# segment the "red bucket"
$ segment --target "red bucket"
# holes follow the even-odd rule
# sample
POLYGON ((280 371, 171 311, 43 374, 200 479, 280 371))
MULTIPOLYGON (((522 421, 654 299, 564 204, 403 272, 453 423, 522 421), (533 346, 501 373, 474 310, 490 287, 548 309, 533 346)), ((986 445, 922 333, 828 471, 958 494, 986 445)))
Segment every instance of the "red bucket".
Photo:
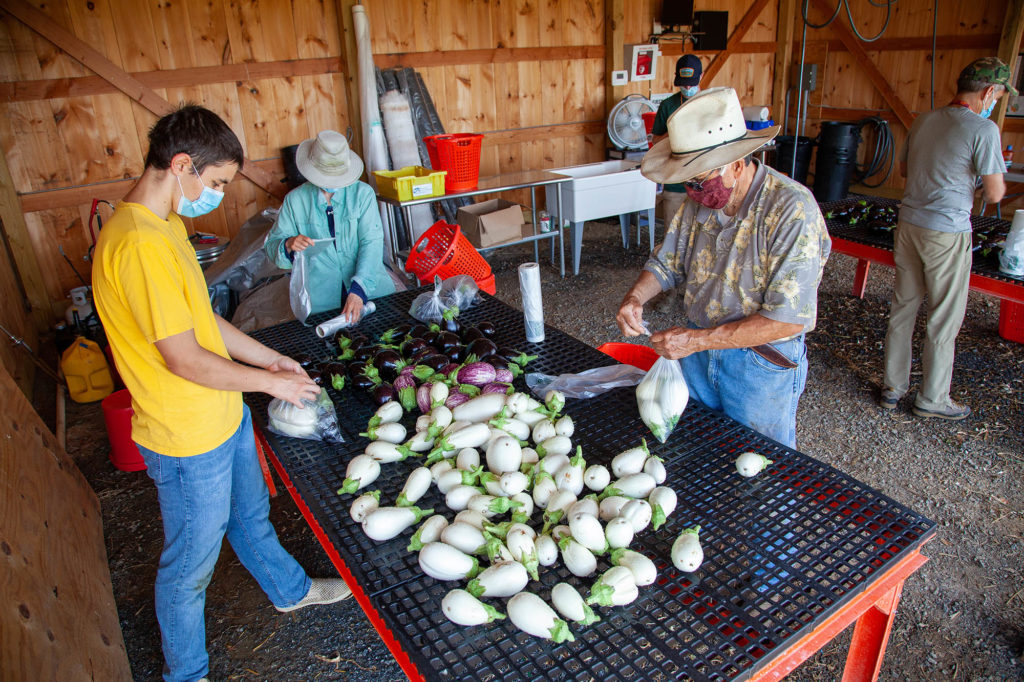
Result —
POLYGON ((133 412, 130 393, 127 388, 113 393, 102 400, 102 406, 108 437, 111 447, 109 458, 114 467, 123 471, 138 471, 146 469, 146 465, 135 443, 131 437, 133 412))
POLYGON ((657 353, 650 347, 624 342, 609 342, 599 346, 597 350, 610 356, 623 364, 629 364, 645 371, 650 369, 658 357, 657 353))

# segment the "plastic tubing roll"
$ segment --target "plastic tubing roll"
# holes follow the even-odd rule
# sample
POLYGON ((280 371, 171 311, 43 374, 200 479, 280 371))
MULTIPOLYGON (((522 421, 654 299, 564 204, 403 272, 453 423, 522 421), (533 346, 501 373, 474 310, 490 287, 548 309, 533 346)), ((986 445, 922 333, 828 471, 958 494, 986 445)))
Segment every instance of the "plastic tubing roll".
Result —
MULTIPOLYGON (((337 331, 352 326, 347 314, 343 314, 330 319, 316 326, 315 330, 318 338, 325 338, 335 333, 337 331)), ((374 301, 367 301, 363 308, 363 316, 375 312, 376 308, 374 301)))
POLYGON ((531 343, 542 342, 545 337, 540 272, 539 265, 534 262, 520 264, 518 270, 524 315, 526 340, 531 343))

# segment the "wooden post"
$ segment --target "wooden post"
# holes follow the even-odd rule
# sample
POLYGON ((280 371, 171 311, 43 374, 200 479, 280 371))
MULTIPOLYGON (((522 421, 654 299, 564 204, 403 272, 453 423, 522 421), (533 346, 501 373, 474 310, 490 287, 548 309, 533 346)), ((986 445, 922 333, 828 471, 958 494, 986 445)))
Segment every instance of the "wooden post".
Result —
POLYGON ((782 118, 785 110, 785 94, 788 87, 793 43, 795 15, 797 0, 779 0, 775 58, 773 76, 773 88, 772 92, 773 102, 772 116, 777 123, 786 125, 782 118))
MULTIPOLYGON (((1012 71, 1015 59, 1020 50, 1022 35, 1024 31, 1024 0, 1007 0, 1006 13, 997 54, 1001 60, 1009 65, 1012 71)), ((1005 96, 1000 99, 993 116, 995 123, 1002 129, 1009 96, 1005 96)))
POLYGON ((361 4, 360 0, 338 0, 339 29, 341 41, 341 63, 346 90, 346 103, 349 124, 352 128, 352 137, 350 145, 356 152, 366 159, 366 151, 362 146, 362 133, 360 99, 360 91, 358 77, 358 61, 357 48, 352 11, 353 6, 361 4))
MULTIPOLYGON (((41 332, 48 329, 51 323, 51 309, 42 272, 29 234, 28 229, 6 160, 6 155, 0 150, 0 218, 10 244, 12 254, 17 266, 17 272, 20 277, 32 309, 31 314, 35 330, 41 332)), ((21 302, 7 301, 4 305, 21 311, 21 302)), ((32 346, 35 339, 26 339, 32 346)))
POLYGON ((705 87, 711 87, 711 82, 724 65, 729 56, 735 51, 745 35, 753 25, 757 18, 768 3, 768 0, 755 0, 736 26, 728 39, 726 49, 718 53, 704 71, 701 80, 705 87))
POLYGON ((624 0, 605 0, 604 4, 605 16, 605 59, 606 67, 605 79, 605 115, 609 114, 612 108, 624 95, 624 86, 612 86, 612 72, 624 68, 622 63, 624 43, 624 0))

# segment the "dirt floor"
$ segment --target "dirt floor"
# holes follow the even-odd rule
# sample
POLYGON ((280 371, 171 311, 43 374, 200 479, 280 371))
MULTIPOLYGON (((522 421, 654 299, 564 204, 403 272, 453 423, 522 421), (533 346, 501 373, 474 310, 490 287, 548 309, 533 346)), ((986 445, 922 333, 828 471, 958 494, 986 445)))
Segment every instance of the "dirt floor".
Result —
MULTIPOLYGON (((940 532, 923 551, 931 560, 906 583, 881 672, 881 680, 1007 680, 1024 678, 1024 572, 1021 552, 1024 527, 1024 347, 997 336, 999 301, 972 293, 960 338, 953 382, 953 397, 970 405, 975 413, 962 423, 936 423, 911 416, 909 397, 894 414, 875 407, 893 271, 881 267, 872 272, 865 299, 850 297, 854 260, 836 255, 829 261, 820 290, 818 330, 808 337, 810 373, 798 416, 798 447, 936 521, 940 532)), ((207 634, 212 680, 398 680, 403 675, 354 601, 287 614, 277 613, 226 545, 207 595, 207 634)), ((68 404, 68 448, 101 498, 114 592, 133 673, 137 680, 158 680, 163 662, 151 594, 162 537, 155 491, 145 472, 123 473, 111 467, 100 406, 68 404)), ((622 250, 617 225, 589 223, 585 231, 582 274, 559 280, 557 268, 543 268, 545 321, 593 345, 622 339, 613 321, 618 303, 644 262, 646 250, 622 250)), ((282 493, 272 503, 272 518, 283 543, 313 575, 331 575, 333 568, 288 495, 282 493)), ((840 679, 850 636, 849 629, 798 668, 789 679, 829 681, 840 679)), ((518 307, 517 263, 533 259, 532 248, 518 247, 497 252, 491 260, 497 275, 498 297, 518 307)), ((680 318, 676 302, 669 300, 646 314, 652 328, 664 328, 680 318)))

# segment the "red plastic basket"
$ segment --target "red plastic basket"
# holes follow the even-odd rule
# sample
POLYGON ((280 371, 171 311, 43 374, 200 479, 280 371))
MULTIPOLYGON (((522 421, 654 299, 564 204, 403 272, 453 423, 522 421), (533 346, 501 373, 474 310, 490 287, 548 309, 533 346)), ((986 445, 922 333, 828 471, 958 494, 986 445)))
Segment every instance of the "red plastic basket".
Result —
POLYGON ((629 364, 645 371, 650 369, 658 357, 657 353, 650 347, 621 342, 609 342, 599 346, 597 350, 609 355, 623 364, 629 364))
POLYGON ((447 171, 445 178, 445 192, 450 193, 474 189, 478 185, 482 135, 473 133, 435 135, 424 137, 433 170, 447 171))
POLYGON ((1007 340, 1019 343, 1024 343, 1024 304, 1013 301, 1005 300, 1001 300, 998 332, 1001 337, 1007 340))
POLYGON ((653 127, 657 113, 658 112, 645 112, 641 114, 646 131, 646 134, 651 135, 653 130, 653 127))
POLYGON ((457 275, 468 275, 478 282, 492 276, 491 268, 466 237, 462 235, 460 227, 440 220, 429 228, 417 241, 411 250, 406 263, 406 270, 416 275, 421 283, 429 283, 436 275, 444 279, 457 275))
POLYGON ((493 274, 485 278, 476 280, 476 283, 479 289, 493 296, 496 292, 495 278, 493 274))

